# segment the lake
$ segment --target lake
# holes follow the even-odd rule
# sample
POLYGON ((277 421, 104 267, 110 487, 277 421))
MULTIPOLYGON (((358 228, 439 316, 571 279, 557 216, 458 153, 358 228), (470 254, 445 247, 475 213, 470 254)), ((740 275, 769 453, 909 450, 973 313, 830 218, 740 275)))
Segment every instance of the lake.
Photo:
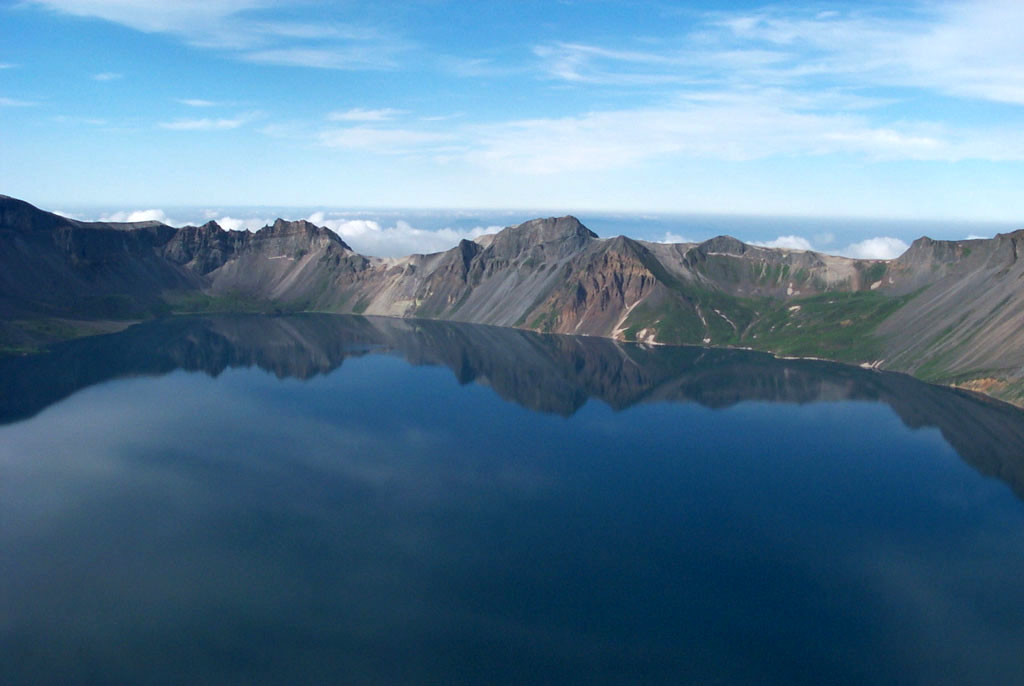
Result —
POLYGON ((1024 412, 966 392, 926 385, 905 376, 739 351, 630 345, 604 340, 424 321, 305 314, 301 316, 168 318, 111 335, 67 342, 40 356, 0 359, 0 684, 148 683, 528 683, 987 684, 1024 683, 1024 412))

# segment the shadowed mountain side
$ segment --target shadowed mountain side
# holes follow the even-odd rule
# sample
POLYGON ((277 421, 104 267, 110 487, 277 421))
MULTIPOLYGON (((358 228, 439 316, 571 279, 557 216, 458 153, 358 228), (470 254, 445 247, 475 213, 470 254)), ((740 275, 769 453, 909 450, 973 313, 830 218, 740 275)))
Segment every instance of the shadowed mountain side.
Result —
POLYGON ((987 475, 998 476, 1024 495, 1024 413, 1014 407, 969 392, 926 384, 907 376, 818 361, 777 359, 767 354, 694 347, 646 346, 593 337, 543 335, 514 329, 423 320, 309 314, 285 317, 234 316, 173 318, 141 324, 117 334, 87 338, 56 345, 50 352, 34 356, 0 359, 0 378, 4 378, 5 392, 0 398, 0 423, 26 418, 80 389, 118 377, 164 374, 179 369, 216 375, 231 367, 257 366, 281 377, 309 378, 335 370, 348 357, 374 352, 398 354, 416 365, 439 365, 449 367, 460 382, 486 384, 502 397, 533 410, 569 416, 594 397, 619 411, 641 402, 696 402, 711 408, 725 408, 745 401, 800 403, 857 400, 886 403, 909 427, 936 427, 963 458, 987 475))

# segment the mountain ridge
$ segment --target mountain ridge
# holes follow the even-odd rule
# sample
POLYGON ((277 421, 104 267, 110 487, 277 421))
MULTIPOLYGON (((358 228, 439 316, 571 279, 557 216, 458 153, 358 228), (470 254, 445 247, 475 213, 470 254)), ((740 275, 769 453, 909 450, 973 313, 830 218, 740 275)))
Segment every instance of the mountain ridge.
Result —
POLYGON ((1016 286, 1024 276, 1024 230, 984 239, 942 242, 922 236, 894 260, 862 260, 806 251, 755 246, 723 235, 698 243, 660 244, 620 236, 602 239, 572 216, 534 219, 438 253, 382 258, 359 255, 334 232, 305 220, 277 221, 254 232, 225 230, 214 222, 177 228, 157 222, 82 222, 44 211, 17 199, 0 196, 0 317, 16 335, 20 322, 41 318, 147 318, 178 312, 245 311, 312 311, 450 320, 661 344, 687 344, 751 348, 789 356, 817 357, 907 372, 929 381, 968 386, 1019 404, 1024 398, 1024 297, 1016 286))

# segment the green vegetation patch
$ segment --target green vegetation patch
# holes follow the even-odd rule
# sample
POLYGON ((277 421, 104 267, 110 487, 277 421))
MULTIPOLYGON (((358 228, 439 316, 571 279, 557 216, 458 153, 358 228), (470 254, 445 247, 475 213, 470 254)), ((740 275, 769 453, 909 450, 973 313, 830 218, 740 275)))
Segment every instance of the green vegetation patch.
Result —
POLYGON ((353 305, 352 310, 353 314, 362 314, 366 311, 368 307, 371 302, 371 298, 368 296, 363 296, 353 305))
POLYGON ((0 356, 32 354, 42 352, 49 344, 82 337, 119 331, 129 326, 134 322, 124 321, 91 321, 41 317, 30 319, 0 321, 0 356))
POLYGON ((199 292, 188 292, 168 294, 166 298, 172 313, 189 314, 259 313, 268 314, 303 311, 303 303, 281 303, 276 301, 256 298, 236 292, 213 296, 199 292))
POLYGON ((893 298, 870 290, 850 293, 831 293, 779 303, 753 326, 745 337, 745 344, 760 349, 786 355, 810 357, 823 357, 846 362, 863 362, 878 359, 882 356, 882 341, 874 335, 877 327, 916 294, 893 298))
POLYGON ((705 328, 699 317, 692 307, 683 300, 674 299, 666 299, 659 304, 641 303, 631 312, 625 323, 624 338, 631 341, 636 341, 640 332, 646 329, 654 330, 657 342, 678 344, 693 343, 701 343, 705 334, 705 328))
POLYGON ((548 332, 553 331, 558 322, 558 313, 552 308, 536 316, 530 323, 528 328, 544 332, 548 332))

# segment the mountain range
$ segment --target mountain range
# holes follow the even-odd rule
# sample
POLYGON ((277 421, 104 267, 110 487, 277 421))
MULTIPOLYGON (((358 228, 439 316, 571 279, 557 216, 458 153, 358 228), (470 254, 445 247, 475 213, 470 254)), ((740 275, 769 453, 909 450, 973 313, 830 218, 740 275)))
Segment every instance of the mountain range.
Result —
POLYGON ((14 198, 0 195, 0 342, 8 351, 27 350, 53 339, 97 330, 111 320, 138 320, 178 313, 314 311, 470 322, 552 333, 572 333, 645 343, 752 348, 784 356, 816 357, 909 373, 928 381, 965 387, 1016 403, 1024 402, 1024 263, 1018 261, 1024 230, 985 239, 943 241, 921 238, 894 260, 859 260, 806 251, 753 246, 724 235, 699 243, 661 244, 620 237, 600 238, 572 216, 532 220, 434 254, 385 259, 360 255, 329 229, 304 221, 279 220, 255 232, 225 230, 214 222, 177 228, 157 222, 83 222, 44 211, 14 198))

